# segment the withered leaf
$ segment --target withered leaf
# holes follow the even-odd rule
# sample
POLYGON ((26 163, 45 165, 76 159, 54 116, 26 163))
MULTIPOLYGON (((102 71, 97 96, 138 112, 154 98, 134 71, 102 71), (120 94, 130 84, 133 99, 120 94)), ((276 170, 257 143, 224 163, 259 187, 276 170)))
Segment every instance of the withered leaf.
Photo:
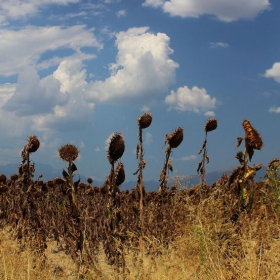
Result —
POLYGON ((200 170, 202 165, 202 160, 199 164, 197 169, 197 173, 199 173, 200 170))
POLYGON ((241 144, 244 138, 240 137, 237 137, 237 144, 235 148, 235 149, 239 147, 241 144))
POLYGON ((202 154, 200 153, 205 149, 206 145, 206 141, 204 141, 203 145, 199 151, 198 154, 202 154))
POLYGON ((168 162, 167 166, 170 171, 173 172, 172 161, 173 160, 169 159, 168 162))
POLYGON ((72 162, 71 167, 71 171, 73 172, 77 171, 77 168, 74 162, 73 164, 72 162))
POLYGON ((67 180, 69 178, 69 174, 63 169, 62 173, 63 177, 67 180))
POLYGON ((249 157, 250 162, 254 154, 254 148, 250 145, 248 145, 248 148, 247 150, 249 157))

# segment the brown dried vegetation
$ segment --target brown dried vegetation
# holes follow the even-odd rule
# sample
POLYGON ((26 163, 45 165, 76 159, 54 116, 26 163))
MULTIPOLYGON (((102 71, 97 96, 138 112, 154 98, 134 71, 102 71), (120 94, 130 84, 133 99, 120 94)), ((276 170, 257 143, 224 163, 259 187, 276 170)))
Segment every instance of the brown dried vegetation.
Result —
MULTIPOLYGON (((172 149, 179 146, 183 139, 183 129, 179 128, 165 138, 168 143, 162 181, 163 185, 160 192, 145 192, 142 175, 143 165, 142 129, 147 128, 151 121, 151 115, 144 115, 138 119, 139 131, 138 151, 137 156, 139 160, 137 186, 131 191, 120 191, 121 185, 125 179, 124 163, 118 162, 116 169, 114 163, 119 160, 125 150, 124 141, 120 133, 116 133, 111 139, 108 149, 108 158, 111 165, 111 171, 102 187, 92 186, 93 181, 89 178, 86 183, 69 179, 77 169, 73 162, 78 156, 78 150, 72 153, 59 151, 60 157, 69 163, 68 170, 63 172, 63 177, 47 181, 33 179, 35 164, 30 164, 29 153, 34 150, 24 148, 28 153, 17 173, 8 178, 4 174, 0 175, 0 279, 63 279, 127 279, 280 279, 280 231, 279 227, 280 199, 279 159, 272 159, 267 169, 265 181, 254 184, 254 172, 244 180, 244 174, 250 170, 244 169, 244 154, 239 153, 237 157, 241 165, 234 170, 230 176, 224 175, 212 185, 199 185, 179 190, 176 184, 170 190, 166 186, 166 169, 172 170, 172 164, 169 159, 172 149), (254 190, 250 207, 244 207, 244 198, 241 194, 241 180, 243 189, 254 190), (21 274, 11 268, 13 262, 14 266, 24 262, 26 269, 21 274), (67 266, 60 261, 69 255, 72 262, 67 266), (12 251, 13 261, 7 257, 12 251), (69 187, 72 181, 74 188, 69 187)), ((214 130, 217 126, 216 120, 210 119, 205 126, 205 133, 214 130)), ((249 144, 254 148, 260 148, 259 138, 253 133, 256 140, 249 140, 249 144)), ((261 166, 254 166, 255 170, 261 166)))

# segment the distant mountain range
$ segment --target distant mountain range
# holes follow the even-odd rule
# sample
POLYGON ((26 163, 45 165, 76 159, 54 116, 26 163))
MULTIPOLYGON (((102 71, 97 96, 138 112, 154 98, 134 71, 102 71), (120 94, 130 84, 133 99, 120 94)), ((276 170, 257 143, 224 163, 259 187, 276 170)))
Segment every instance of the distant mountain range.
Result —
MULTIPOLYGON (((34 179, 37 179, 40 173, 42 173, 44 181, 50 180, 56 177, 62 177, 62 170, 55 169, 49 164, 36 163, 35 166, 36 172, 35 170, 34 179)), ((210 185, 217 181, 224 173, 230 175, 234 168, 224 171, 218 171, 210 172, 206 174, 206 182, 210 185)), ((5 174, 9 178, 13 174, 18 173, 18 166, 20 165, 14 164, 8 164, 0 166, 0 174, 5 174)), ((199 183, 200 182, 200 178, 198 174, 191 175, 186 179, 182 179, 182 184, 191 187, 199 183)), ((144 177, 144 182, 146 191, 158 191, 159 181, 153 180, 145 181, 144 177)), ((136 185, 136 181, 127 181, 122 184, 121 190, 127 190, 133 189, 136 185)), ((255 177, 255 181, 258 181, 263 178, 267 167, 264 167, 258 171, 255 177)), ((92 185, 98 186, 102 186, 103 182, 99 182, 94 180, 92 185)), ((87 177, 79 173, 82 182, 87 182, 87 177)), ((168 185, 171 186, 175 183, 171 181, 168 185)), ((169 177, 172 178, 172 173, 169 177)))

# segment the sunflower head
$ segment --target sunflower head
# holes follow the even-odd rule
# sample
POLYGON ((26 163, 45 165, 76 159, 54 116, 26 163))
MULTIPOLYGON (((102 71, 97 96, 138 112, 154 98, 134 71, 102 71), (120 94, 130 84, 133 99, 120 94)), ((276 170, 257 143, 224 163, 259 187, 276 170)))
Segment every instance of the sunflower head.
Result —
POLYGON ((246 134, 246 138, 248 142, 249 145, 254 149, 261 150, 262 146, 263 148, 263 143, 262 139, 257 130, 253 128, 249 120, 245 119, 242 123, 242 125, 246 134))
POLYGON ((207 120, 205 124, 205 131, 206 133, 214 130, 217 128, 217 119, 215 118, 211 118, 207 120))
POLYGON ((119 163, 115 171, 115 175, 114 173, 115 178, 116 186, 120 186, 125 180, 125 173, 124 166, 122 162, 119 162, 119 163))
POLYGON ((183 129, 182 127, 178 127, 172 134, 166 135, 166 142, 167 140, 171 148, 176 148, 180 145, 183 140, 183 129))
POLYGON ((79 155, 79 151, 77 147, 71 144, 67 144, 65 145, 64 145, 58 149, 58 154, 61 159, 69 163, 74 161, 79 155))
POLYGON ((152 121, 152 114, 150 113, 146 113, 148 112, 145 113, 141 115, 140 116, 138 119, 138 124, 139 128, 144 129, 150 126, 150 125, 152 121))
POLYGON ((28 137, 28 143, 25 147, 26 151, 29 153, 33 153, 37 151, 40 145, 40 142, 36 135, 35 135, 28 137))
POLYGON ((117 132, 110 138, 108 147, 107 152, 107 156, 110 163, 112 163, 116 161, 120 158, 121 158, 124 152, 125 148, 125 143, 123 137, 121 133, 117 132))

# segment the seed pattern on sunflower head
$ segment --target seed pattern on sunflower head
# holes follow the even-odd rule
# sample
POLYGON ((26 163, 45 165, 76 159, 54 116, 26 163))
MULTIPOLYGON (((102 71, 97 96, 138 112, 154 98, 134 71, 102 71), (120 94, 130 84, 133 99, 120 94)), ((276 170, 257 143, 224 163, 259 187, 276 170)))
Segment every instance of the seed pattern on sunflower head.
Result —
POLYGON ((171 148, 176 148, 180 145, 183 140, 183 129, 182 127, 178 127, 172 134, 166 135, 166 142, 167 140, 171 148))
POLYGON ((33 153, 37 151, 40 145, 40 142, 36 135, 35 135, 28 137, 28 143, 25 148, 28 153, 33 153))
POLYGON ((107 151, 107 156, 110 163, 112 163, 116 161, 120 158, 121 158, 124 152, 125 148, 125 143, 122 134, 119 132, 118 132, 114 134, 110 139, 107 151))
POLYGON ((58 154, 60 158, 67 162, 73 162, 79 155, 79 151, 77 147, 71 144, 66 144, 58 149, 58 154))
POLYGON ((249 120, 245 119, 242 123, 242 125, 245 131, 246 135, 246 137, 250 146, 254 149, 261 150, 262 146, 263 146, 263 142, 260 135, 259 134, 257 130, 253 128, 249 120))
POLYGON ((215 130, 217 127, 217 119, 215 118, 211 118, 207 120, 205 124, 205 132, 209 132, 215 130))
POLYGON ((150 125, 152 121, 152 114, 147 112, 141 115, 140 116, 138 119, 138 124, 139 128, 144 129, 150 126, 150 125))

